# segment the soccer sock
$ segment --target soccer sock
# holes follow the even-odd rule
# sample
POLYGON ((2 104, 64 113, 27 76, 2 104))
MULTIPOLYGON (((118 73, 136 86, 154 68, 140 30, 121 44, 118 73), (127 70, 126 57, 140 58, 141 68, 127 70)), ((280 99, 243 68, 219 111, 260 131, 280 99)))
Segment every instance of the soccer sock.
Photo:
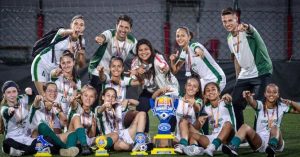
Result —
POLYGON ((44 123, 40 123, 38 126, 38 133, 41 135, 50 137, 56 144, 57 145, 62 148, 66 148, 66 144, 61 141, 59 137, 56 136, 56 135, 48 125, 44 123))
POLYGON ((77 130, 75 131, 77 135, 78 140, 79 140, 81 145, 83 146, 87 146, 87 142, 85 129, 83 128, 77 128, 79 129, 75 129, 77 130))
POLYGON ((269 141, 269 145, 276 147, 278 146, 278 139, 277 139, 274 137, 272 137, 269 141))
POLYGON ((182 138, 179 142, 179 144, 181 144, 185 146, 189 145, 188 144, 188 141, 187 140, 182 138))
POLYGON ((108 149, 112 147, 113 143, 113 141, 111 137, 107 137, 107 144, 105 148, 106 149, 108 149))
POLYGON ((212 142, 212 143, 215 147, 216 151, 218 148, 221 144, 221 140, 219 138, 215 138, 212 142))
POLYGON ((241 142, 241 139, 239 137, 235 136, 234 136, 231 141, 230 143, 236 147, 237 148, 238 148, 241 142))
POLYGON ((77 142, 77 136, 76 132, 73 132, 69 134, 67 138, 66 145, 67 149, 68 148, 76 146, 77 142))

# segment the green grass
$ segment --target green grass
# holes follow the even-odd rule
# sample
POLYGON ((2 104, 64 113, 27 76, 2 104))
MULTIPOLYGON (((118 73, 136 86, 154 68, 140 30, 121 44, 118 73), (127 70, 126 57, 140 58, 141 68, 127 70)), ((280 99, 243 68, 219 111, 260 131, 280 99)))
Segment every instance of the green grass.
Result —
MULTIPOLYGON (((281 157, 299 157, 300 155, 300 132, 299 115, 291 114, 286 114, 282 123, 281 132, 282 130, 283 137, 285 141, 285 148, 283 152, 281 153, 276 154, 276 156, 281 157)), ((254 153, 251 149, 247 147, 248 148, 242 148, 238 151, 240 156, 251 157, 255 156, 256 157, 264 156, 265 157, 267 155, 264 153, 254 153)), ((253 126, 254 112, 251 108, 246 108, 245 113, 244 111, 245 122, 251 126, 253 126)), ((150 127, 150 132, 151 136, 155 135, 158 121, 157 118, 152 116, 152 112, 149 112, 150 122, 151 120, 150 127)), ((112 152, 111 151, 110 156, 114 157, 123 157, 130 156, 129 152, 112 152)), ((227 156, 221 153, 223 152, 217 152, 216 151, 215 156, 227 156)), ((5 154, 1 152, 0 152, 0 156, 9 156, 5 154)), ((0 140, 2 140, 4 135, 0 135, 0 140)), ((172 155, 175 156, 184 156, 182 155, 172 155)), ((161 156, 167 156, 165 155, 158 155, 161 156)), ((1 142, 1 146, 2 148, 2 144, 1 142)), ((95 155, 91 155, 89 156, 93 156, 95 155)))

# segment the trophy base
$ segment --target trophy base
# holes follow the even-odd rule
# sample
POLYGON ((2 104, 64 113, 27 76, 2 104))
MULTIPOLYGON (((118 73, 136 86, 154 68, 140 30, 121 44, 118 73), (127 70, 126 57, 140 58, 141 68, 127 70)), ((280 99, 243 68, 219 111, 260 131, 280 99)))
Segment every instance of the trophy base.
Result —
POLYGON ((107 150, 103 149, 104 150, 99 149, 97 151, 96 149, 95 156, 109 156, 109 153, 108 155, 107 150))
POLYGON ((145 151, 133 151, 129 154, 132 155, 139 155, 144 156, 142 155, 147 155, 149 154, 145 151))
POLYGON ((151 152, 151 154, 176 154, 174 148, 154 148, 151 152))
POLYGON ((154 139, 167 139, 174 140, 175 138, 175 136, 171 134, 158 134, 154 136, 154 139))
POLYGON ((47 152, 38 152, 33 156, 38 157, 52 157, 52 154, 51 154, 47 152))

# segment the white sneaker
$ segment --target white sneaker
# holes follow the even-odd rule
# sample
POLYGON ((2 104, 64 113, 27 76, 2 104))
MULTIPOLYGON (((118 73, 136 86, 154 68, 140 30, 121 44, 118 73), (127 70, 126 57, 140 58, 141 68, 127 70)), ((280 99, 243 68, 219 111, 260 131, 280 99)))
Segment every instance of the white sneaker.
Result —
POLYGON ((243 142, 245 143, 242 143, 238 146, 241 148, 249 147, 249 143, 247 142, 243 142))
POLYGON ((181 144, 177 144, 174 146, 174 150, 176 153, 183 154, 183 150, 185 146, 181 144))
POLYGON ((205 150, 204 149, 204 153, 210 156, 213 156, 213 153, 216 149, 214 144, 209 144, 205 150))
POLYGON ((61 149, 59 150, 60 156, 64 156, 75 157, 77 154, 78 156, 79 150, 77 147, 72 147, 65 149, 61 149))
POLYGON ((136 143, 132 149, 132 151, 136 151, 140 150, 140 148, 142 144, 138 143, 136 143))
POLYGON ((204 148, 193 145, 188 146, 184 147, 183 151, 184 151, 185 154, 189 156, 202 155, 204 154, 204 148))
POLYGON ((23 156, 21 155, 25 152, 24 151, 15 149, 16 148, 10 147, 10 150, 9 155, 12 156, 23 156))

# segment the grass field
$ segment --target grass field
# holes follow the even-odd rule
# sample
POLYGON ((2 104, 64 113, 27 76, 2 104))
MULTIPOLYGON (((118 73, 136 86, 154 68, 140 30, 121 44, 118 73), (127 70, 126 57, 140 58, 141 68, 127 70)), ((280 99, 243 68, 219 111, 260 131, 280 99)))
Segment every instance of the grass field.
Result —
MULTIPOLYGON (((286 114, 282 123, 281 132, 282 130, 283 137, 285 141, 285 148, 283 152, 281 153, 276 154, 276 156, 280 157, 299 157, 300 155, 300 115, 290 114, 286 114)), ((266 156, 266 154, 262 153, 253 153, 253 152, 250 148, 246 147, 247 148, 242 148, 238 151, 240 156, 251 157, 256 156, 254 157, 259 157, 266 156)), ((249 124, 253 126, 254 113, 252 109, 251 108, 247 108, 244 113, 245 121, 245 123, 249 124)), ((149 115, 151 123, 150 130, 150 134, 153 136, 156 132, 157 125, 158 121, 157 118, 152 116, 152 112, 149 112, 149 115)), ((114 157, 123 157, 130 156, 129 152, 112 152, 111 151, 110 156, 114 157)), ((221 153, 223 152, 217 152, 216 151, 215 156, 227 156, 221 153)), ((1 152, 0 153, 0 157, 7 156, 9 156, 1 152)), ((3 139, 3 135, 1 135, 0 139, 2 140, 3 139)), ((175 156, 185 156, 183 155, 172 155, 175 156)), ((165 155, 158 155, 161 156, 167 156, 165 155)), ((1 146, 2 148, 2 144, 1 142, 1 146)), ((89 156, 93 156, 95 155, 91 155, 89 156)))

